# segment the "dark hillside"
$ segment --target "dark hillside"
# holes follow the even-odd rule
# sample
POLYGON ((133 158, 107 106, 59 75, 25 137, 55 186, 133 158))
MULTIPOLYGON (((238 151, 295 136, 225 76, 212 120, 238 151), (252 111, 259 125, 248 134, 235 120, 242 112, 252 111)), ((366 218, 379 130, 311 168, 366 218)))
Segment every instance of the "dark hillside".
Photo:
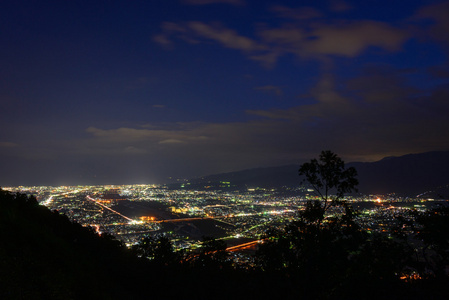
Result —
MULTIPOLYGON (((443 274, 440 280, 425 280, 414 285, 398 281, 396 271, 408 257, 403 254, 402 246, 386 238, 377 241, 356 230, 349 234, 343 226, 328 227, 316 232, 313 226, 302 221, 294 222, 278 235, 274 232, 270 243, 263 246, 255 257, 256 264, 249 269, 232 266, 220 243, 210 241, 209 247, 186 256, 181 253, 159 247, 160 243, 142 245, 130 251, 111 237, 96 235, 93 231, 71 222, 64 216, 39 205, 35 198, 20 194, 11 194, 0 190, 0 299, 234 299, 415 299, 447 299, 447 275, 443 274), (136 253, 141 253, 154 259, 138 258, 136 253), (317 233, 320 238, 317 244, 317 233)), ((437 245, 442 245, 442 257, 446 257, 446 240, 434 240, 434 227, 429 227, 429 232, 422 237, 437 245)), ((439 218, 441 224, 447 224, 446 214, 439 218)), ((434 224, 433 219, 429 219, 429 224, 434 224)))
MULTIPOLYGON (((398 193, 405 196, 414 196, 435 189, 434 197, 439 195, 445 198, 449 198, 448 188, 449 182, 449 150, 440 152, 430 152, 418 154, 411 154, 399 157, 388 157, 376 162, 359 162, 347 163, 346 167, 355 167, 358 173, 359 191, 364 194, 377 194, 398 193)), ((285 166, 253 169, 207 176, 191 179, 182 184, 174 184, 170 186, 174 188, 202 189, 206 187, 213 189, 222 189, 243 190, 249 188, 260 187, 265 188, 296 187, 300 185, 301 180, 298 175, 299 164, 285 166)))
POLYGON ((68 218, 39 205, 34 197, 29 198, 22 194, 10 194, 0 190, 0 299, 110 299, 129 295, 129 291, 125 289, 123 284, 118 284, 118 278, 122 277, 127 265, 132 265, 132 260, 127 260, 125 250, 119 242, 109 237, 100 237, 91 230, 70 222, 68 218))
MULTIPOLYGON (((449 184, 449 151, 443 151, 439 152, 430 152, 418 154, 411 154, 399 157, 388 157, 376 162, 368 163, 352 163, 347 165, 357 168, 359 176, 359 190, 363 193, 376 193, 383 194, 395 192, 401 194, 409 196, 414 196, 428 191, 441 189, 449 184)), ((449 199, 449 195, 442 195, 448 197, 449 199)))
POLYGON ((34 197, 28 197, 23 194, 11 194, 0 189, 0 299, 159 299, 227 299, 231 296, 235 299, 248 299, 251 295, 261 299, 269 299, 284 292, 257 288, 259 280, 268 280, 264 277, 248 277, 246 271, 229 268, 223 269, 221 265, 203 263, 196 265, 178 262, 172 265, 165 265, 158 262, 138 257, 134 251, 127 248, 110 236, 99 236, 92 230, 75 223, 71 223, 67 217, 39 205, 34 197))
POLYGON ((211 175, 190 179, 185 182, 170 184, 168 186, 175 189, 181 188, 192 189, 219 189, 242 190, 259 187, 261 188, 286 187, 294 187, 299 185, 300 179, 298 176, 298 171, 299 165, 289 165, 285 166, 260 168, 211 175))

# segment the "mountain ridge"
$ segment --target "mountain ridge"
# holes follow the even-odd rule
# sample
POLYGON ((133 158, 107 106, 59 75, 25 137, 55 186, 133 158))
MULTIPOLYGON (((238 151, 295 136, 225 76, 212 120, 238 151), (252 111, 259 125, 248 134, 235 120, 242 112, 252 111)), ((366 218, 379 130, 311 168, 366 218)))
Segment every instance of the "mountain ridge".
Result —
MULTIPOLYGON (((437 189, 444 194, 449 194, 444 187, 449 186, 449 151, 432 151, 415 154, 408 154, 401 156, 390 156, 374 162, 354 162, 346 163, 346 167, 353 167, 357 169, 359 182, 358 191, 363 194, 381 194, 396 193, 405 196, 413 196, 437 189)), ((300 185, 301 179, 298 174, 299 165, 292 164, 274 167, 264 167, 210 175, 191 179, 181 184, 175 184, 169 186, 197 189, 208 187, 213 188, 243 189, 259 187, 266 188, 293 187, 300 185)))

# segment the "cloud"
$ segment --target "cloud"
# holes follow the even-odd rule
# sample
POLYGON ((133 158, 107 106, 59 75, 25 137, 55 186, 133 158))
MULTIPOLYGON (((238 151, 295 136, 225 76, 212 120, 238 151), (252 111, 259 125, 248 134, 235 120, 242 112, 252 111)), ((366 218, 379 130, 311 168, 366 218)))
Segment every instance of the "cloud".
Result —
POLYGON ((200 127, 202 123, 191 123, 163 124, 159 126, 154 126, 145 125, 144 128, 129 128, 125 127, 114 129, 102 129, 94 127, 90 127, 86 129, 86 132, 95 138, 95 140, 101 142, 101 144, 106 145, 112 149, 118 147, 122 147, 126 144, 132 143, 142 148, 151 149, 156 148, 160 145, 178 144, 183 143, 201 142, 207 140, 207 136, 195 130, 200 127))
POLYGON ((277 86, 269 85, 265 85, 267 86, 261 86, 253 88, 256 90, 265 91, 263 92, 273 93, 277 96, 282 96, 283 92, 281 87, 277 86))
MULTIPOLYGON (((182 24, 178 24, 167 22, 162 25, 162 32, 153 39, 163 46, 173 45, 173 39, 177 38, 192 43, 203 43, 209 41, 215 42, 227 48, 241 50, 248 58, 259 62, 265 66, 269 67, 274 65, 280 56, 288 54, 293 54, 301 58, 312 58, 321 59, 331 56, 341 56, 351 58, 358 56, 371 47, 376 47, 380 49, 392 52, 399 51, 404 43, 411 37, 410 33, 406 30, 398 28, 383 22, 367 20, 359 20, 355 21, 333 21, 324 23, 318 21, 307 23, 285 23, 278 27, 273 28, 266 25, 259 25, 256 31, 256 38, 244 36, 235 31, 220 24, 208 24, 197 21, 193 21, 182 24)), ((301 19, 318 17, 317 13, 310 11, 306 12, 281 6, 275 6, 273 10, 282 15, 301 19)))
POLYGON ((180 39, 192 44, 196 44, 200 42, 193 38, 191 33, 189 32, 187 27, 185 24, 181 25, 173 22, 163 22, 161 25, 162 32, 160 34, 154 35, 152 39, 154 42, 167 49, 173 49, 175 43, 170 39, 174 37, 180 39))
POLYGON ((48 140, 36 145, 26 141, 13 153, 6 153, 3 158, 12 168, 15 164, 41 167, 58 175, 62 167, 71 170, 71 174, 81 174, 86 177, 94 171, 103 173, 103 179, 118 173, 117 179, 136 180, 146 176, 163 180, 164 176, 175 176, 190 177, 264 166, 298 163, 316 156, 322 149, 331 149, 346 161, 375 160, 386 156, 449 149, 447 136, 449 105, 449 88, 443 85, 433 90, 423 90, 414 88, 407 83, 405 74, 399 69, 374 67, 365 69, 354 79, 339 81, 328 70, 306 95, 308 104, 294 106, 286 109, 249 110, 247 119, 239 122, 202 122, 162 123, 109 128, 87 127, 84 136, 62 140, 48 140), (24 154, 23 149, 33 149, 24 154))
POLYGON ((385 23, 373 21, 355 21, 353 22, 341 22, 330 25, 326 24, 317 24, 308 30, 293 24, 289 24, 279 28, 273 28, 263 29, 259 31, 259 36, 262 38, 263 44, 270 45, 270 49, 275 49, 284 53, 292 53, 301 57, 317 57, 331 55, 350 57, 354 57, 359 55, 368 48, 373 46, 390 51, 398 51, 404 42, 409 38, 409 34, 404 30, 395 28, 385 23))
POLYGON ((366 70, 356 78, 338 83, 331 73, 326 73, 307 96, 313 102, 285 109, 257 110, 248 111, 249 117, 247 121, 220 123, 202 122, 156 125, 153 129, 131 128, 103 129, 90 127, 88 131, 92 138, 78 143, 90 149, 94 155, 114 155, 130 145, 138 149, 144 149, 148 154, 148 163, 165 162, 165 166, 181 163, 187 174, 189 167, 193 173, 200 175, 263 166, 296 163, 303 159, 314 157, 321 149, 331 149, 348 161, 359 160, 375 160, 386 156, 449 149, 449 142, 447 136, 449 104, 446 100, 449 96, 449 90, 446 86, 433 91, 419 90, 408 85, 400 71, 388 68, 372 68, 366 70))
POLYGON ((213 40, 219 43, 228 48, 236 49, 249 52, 256 51, 265 49, 260 45, 252 39, 239 35, 235 31, 219 26, 214 26, 199 22, 195 22, 189 22, 188 26, 196 35, 213 40))
POLYGON ((140 149, 136 147, 132 146, 129 146, 125 148, 123 152, 127 154, 147 154, 148 152, 144 149, 140 149))
POLYGON ((305 30, 303 28, 290 24, 292 25, 287 25, 281 28, 272 28, 264 29, 259 31, 259 35, 265 43, 281 46, 280 48, 289 51, 294 51, 294 49, 301 48, 302 44, 307 37, 305 30))
POLYGON ((443 79, 449 79, 449 62, 444 65, 433 66, 428 68, 428 70, 429 74, 433 76, 434 78, 443 79))
POLYGON ((16 143, 12 142, 0 142, 0 148, 14 148, 20 146, 16 143))
POLYGON ((319 146, 316 136, 322 139, 323 145, 347 157, 360 159, 379 158, 390 155, 398 155, 407 153, 449 149, 449 142, 445 137, 449 121, 445 116, 449 111, 449 103, 443 100, 449 93, 447 88, 442 87, 437 91, 429 92, 410 87, 402 78, 399 72, 389 69, 366 70, 363 75, 346 82, 345 89, 337 90, 331 76, 327 74, 309 94, 310 98, 315 99, 315 103, 284 109, 248 111, 249 113, 273 120, 285 120, 287 125, 297 130, 296 138, 311 144, 315 147, 319 146))
POLYGON ((144 130, 129 128, 120 128, 112 130, 107 130, 101 129, 94 127, 88 127, 85 131, 96 137, 109 140, 119 139, 121 141, 129 141, 138 140, 142 138, 148 138, 152 137, 157 136, 158 130, 144 130))
POLYGON ((346 1, 340 0, 331 0, 330 3, 330 8, 332 11, 339 12, 345 12, 352 9, 352 6, 348 3, 346 1))
POLYGON ((320 80, 315 87, 313 87, 305 97, 314 101, 314 103, 299 106, 288 109, 255 110, 248 110, 247 113, 272 119, 282 119, 298 122, 304 122, 308 124, 315 123, 321 120, 334 117, 337 115, 348 117, 357 112, 351 103, 349 99, 343 96, 335 90, 335 84, 333 76, 327 72, 320 80))
POLYGON ((167 48, 170 48, 173 44, 171 40, 169 39, 167 35, 163 34, 158 34, 153 37, 153 41, 167 48))
POLYGON ((447 48, 449 45, 449 19, 448 15, 449 7, 449 1, 444 1, 437 4, 433 4, 425 7, 418 11, 416 15, 412 18, 415 20, 432 20, 433 24, 430 25, 429 29, 426 33, 431 37, 435 39, 444 43, 447 48))
POLYGON ((181 1, 187 4, 196 5, 216 4, 219 3, 237 5, 241 5, 245 4, 245 1, 241 0, 183 0, 181 1))
POLYGON ((163 140, 158 143, 161 144, 179 144, 186 143, 182 141, 177 139, 165 139, 167 140, 163 140))
POLYGON ((218 43, 225 47, 242 51, 246 53, 253 53, 259 51, 264 50, 264 46, 249 38, 240 35, 234 31, 219 24, 214 24, 212 25, 197 21, 193 21, 181 24, 177 24, 169 22, 162 23, 162 33, 159 34, 153 37, 153 41, 164 47, 172 48, 174 44, 172 40, 175 38, 183 40, 191 44, 197 44, 208 41, 213 41, 218 43))
POLYGON ((358 21, 356 22, 336 24, 329 26, 325 25, 316 27, 309 36, 309 39, 304 44, 305 52, 309 55, 319 54, 332 55, 337 55, 349 57, 354 57, 360 54, 369 47, 373 46, 390 51, 398 51, 404 42, 409 38, 409 34, 404 30, 395 28, 383 22, 371 21, 358 21))
POLYGON ((156 105, 152 105, 152 107, 157 108, 164 108, 167 106, 159 104, 154 104, 156 105))
POLYGON ((255 167, 259 165, 273 164, 279 160, 269 158, 279 143, 272 144, 277 138, 281 144, 286 142, 277 131, 283 128, 283 122, 269 120, 227 123, 187 123, 177 130, 153 130, 129 128, 107 129, 90 128, 88 131, 93 138, 78 142, 78 151, 83 151, 84 155, 119 156, 122 160, 124 155, 140 155, 140 153, 125 153, 120 149, 125 149, 132 142, 134 148, 143 149, 148 153, 147 161, 159 160, 167 165, 173 165, 178 159, 182 159, 185 166, 189 166, 194 173, 202 175, 219 170, 229 171, 249 167, 255 167), (133 137, 128 137, 131 132, 133 137))

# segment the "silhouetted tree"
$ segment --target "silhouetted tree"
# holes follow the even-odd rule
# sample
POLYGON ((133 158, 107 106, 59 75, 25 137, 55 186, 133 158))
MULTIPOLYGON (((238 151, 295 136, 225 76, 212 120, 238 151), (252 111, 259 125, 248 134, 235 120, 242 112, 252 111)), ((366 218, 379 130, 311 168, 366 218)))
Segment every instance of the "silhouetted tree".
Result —
POLYGON ((356 187, 359 183, 356 178, 357 172, 353 167, 345 169, 345 164, 342 159, 332 152, 327 150, 321 152, 319 159, 312 159, 310 162, 302 164, 299 170, 299 175, 304 177, 303 182, 308 182, 313 188, 315 193, 319 198, 321 202, 315 202, 312 206, 308 207, 308 215, 304 215, 304 217, 309 217, 311 221, 321 223, 327 210, 333 205, 342 203, 343 197, 346 193, 357 191, 356 187))
POLYGON ((416 220, 420 227, 417 236, 424 244, 422 248, 422 253, 427 265, 426 267, 430 269, 439 277, 445 277, 449 275, 445 269, 449 267, 449 207, 439 207, 420 214, 416 219, 416 220))
MULTIPOLYGON (((311 223, 321 224, 325 216, 326 211, 333 205, 342 204, 344 195, 351 192, 357 191, 358 180, 356 179, 357 173, 353 167, 346 169, 343 160, 331 151, 322 151, 318 159, 312 159, 311 161, 300 166, 299 171, 299 175, 304 177, 303 182, 309 183, 320 200, 315 202, 307 207, 307 212, 303 214, 303 217, 308 219, 311 223)), ((346 212, 350 212, 349 207, 344 205, 346 212)))
POLYGON ((177 264, 181 261, 182 256, 180 252, 175 252, 173 245, 170 240, 170 239, 162 235, 156 236, 148 236, 142 239, 138 244, 133 246, 133 250, 137 255, 148 259, 156 264, 160 265, 169 266, 177 264))
POLYGON ((268 232, 263 243, 256 254, 256 261, 263 270, 277 273, 287 281, 298 286, 297 290, 304 296, 316 299, 320 298, 347 297, 355 298, 360 291, 357 287, 371 288, 373 282, 380 283, 393 282, 393 284, 399 283, 399 276, 407 261, 409 254, 401 243, 383 236, 373 236, 360 229, 354 219, 355 213, 353 209, 343 198, 346 193, 356 191, 357 180, 355 168, 346 169, 342 160, 330 151, 322 151, 319 160, 314 159, 310 162, 302 165, 299 170, 299 174, 313 187, 319 200, 306 202, 305 209, 299 212, 297 219, 289 224, 282 230, 273 229, 268 232), (342 216, 325 217, 325 213, 330 207, 337 205, 345 209, 342 216))
POLYGON ((191 261, 193 266, 202 268, 211 269, 218 269, 229 268, 233 265, 229 259, 229 252, 226 251, 227 246, 225 242, 214 238, 205 236, 201 244, 201 247, 191 254, 191 261))

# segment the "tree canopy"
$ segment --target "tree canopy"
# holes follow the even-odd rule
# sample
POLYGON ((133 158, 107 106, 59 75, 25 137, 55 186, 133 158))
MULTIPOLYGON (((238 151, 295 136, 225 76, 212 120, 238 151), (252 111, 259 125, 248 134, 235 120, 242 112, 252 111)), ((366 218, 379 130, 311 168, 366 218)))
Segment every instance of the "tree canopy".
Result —
POLYGON ((354 167, 346 168, 343 160, 330 150, 320 152, 319 159, 312 159, 310 162, 302 164, 299 169, 299 175, 303 178, 302 183, 306 182, 313 188, 315 195, 319 197, 319 201, 309 204, 307 211, 307 215, 310 219, 314 219, 321 223, 324 217, 325 212, 329 209, 330 206, 339 204, 344 205, 343 198, 346 193, 357 191, 358 180, 356 179, 357 173, 354 167))

